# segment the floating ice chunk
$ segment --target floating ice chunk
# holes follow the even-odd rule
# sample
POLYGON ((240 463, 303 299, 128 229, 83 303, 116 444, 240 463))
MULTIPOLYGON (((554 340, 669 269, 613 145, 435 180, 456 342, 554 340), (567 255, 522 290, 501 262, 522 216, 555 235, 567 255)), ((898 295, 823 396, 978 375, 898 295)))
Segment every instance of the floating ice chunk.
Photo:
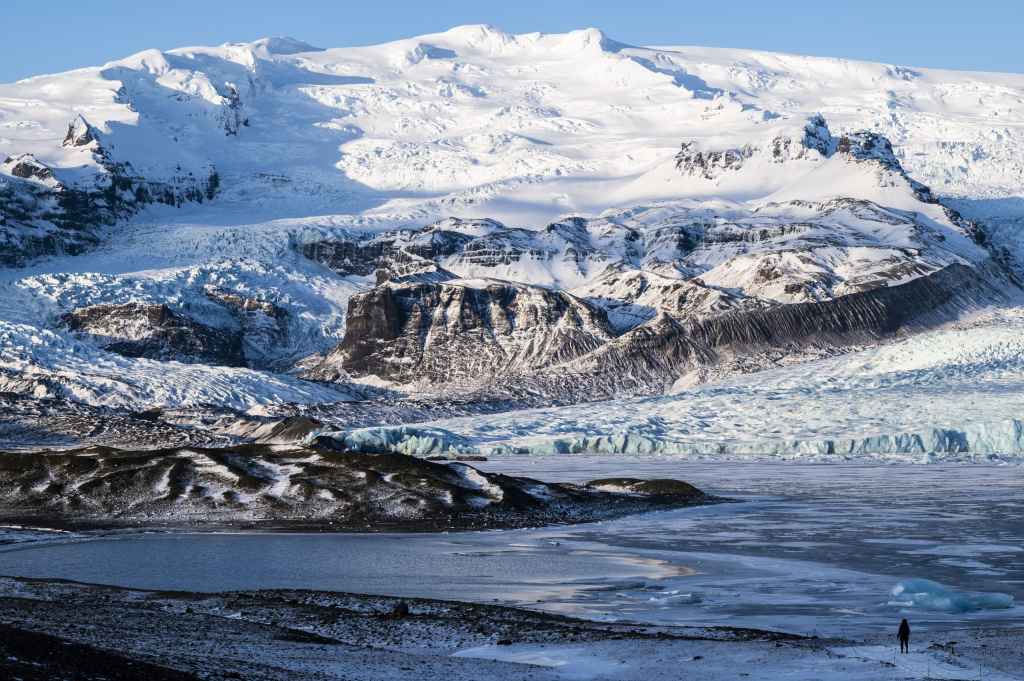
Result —
POLYGON ((994 609, 1005 609, 1013 607, 1014 599, 1012 595, 1001 593, 959 592, 933 581, 925 579, 916 578, 899 581, 893 588, 891 592, 892 599, 887 603, 892 606, 918 608, 926 610, 954 613, 962 613, 994 609))

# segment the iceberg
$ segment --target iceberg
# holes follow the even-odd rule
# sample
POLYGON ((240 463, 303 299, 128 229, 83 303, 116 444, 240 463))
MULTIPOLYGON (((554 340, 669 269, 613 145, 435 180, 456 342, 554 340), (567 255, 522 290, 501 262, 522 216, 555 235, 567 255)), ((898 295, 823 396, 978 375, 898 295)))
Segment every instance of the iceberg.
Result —
POLYGON ((1013 607, 1014 599, 1012 595, 1001 593, 967 592, 957 591, 931 580, 919 578, 900 580, 893 588, 888 605, 893 606, 951 613, 963 613, 996 609, 1007 609, 1013 607))

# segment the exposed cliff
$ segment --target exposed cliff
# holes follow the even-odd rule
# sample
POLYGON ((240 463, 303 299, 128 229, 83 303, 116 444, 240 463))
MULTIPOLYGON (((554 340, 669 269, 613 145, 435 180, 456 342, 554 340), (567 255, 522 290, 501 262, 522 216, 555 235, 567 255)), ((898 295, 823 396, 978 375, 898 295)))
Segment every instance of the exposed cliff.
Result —
POLYGON ((128 303, 120 305, 96 305, 78 309, 63 316, 61 321, 68 329, 84 335, 108 351, 131 357, 233 366, 245 366, 240 335, 200 323, 161 304, 128 303))
POLYGON ((754 371, 801 358, 826 356, 934 325, 1000 300, 1002 294, 989 278, 966 265, 954 265, 895 286, 879 286, 820 301, 788 304, 776 303, 716 310, 710 308, 659 310, 653 318, 616 337, 599 310, 564 294, 538 289, 492 285, 486 288, 449 284, 399 288, 381 287, 352 298, 345 340, 308 376, 323 380, 375 377, 398 384, 417 384, 421 390, 475 390, 542 394, 550 399, 571 401, 663 392, 681 380, 700 383, 712 376, 754 371))
POLYGON ((603 312, 566 293, 508 282, 469 282, 380 286, 350 299, 345 340, 308 374, 312 378, 329 379, 344 375, 356 377, 374 376, 397 383, 417 382, 478 384, 484 380, 524 373, 532 373, 586 354, 608 340, 612 335, 603 312))

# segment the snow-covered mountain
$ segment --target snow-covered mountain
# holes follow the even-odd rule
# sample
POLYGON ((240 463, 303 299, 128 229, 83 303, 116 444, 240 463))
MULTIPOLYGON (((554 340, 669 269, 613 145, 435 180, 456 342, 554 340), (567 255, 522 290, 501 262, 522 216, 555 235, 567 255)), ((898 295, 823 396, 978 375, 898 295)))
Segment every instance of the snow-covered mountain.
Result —
MULTIPOLYGON (((969 318, 986 309, 1016 307, 1024 255, 1024 75, 955 72, 737 50, 626 46, 593 29, 557 35, 511 35, 489 26, 468 26, 372 47, 321 49, 290 39, 144 52, 109 64, 0 86, 0 389, 10 394, 7 412, 37 413, 33 399, 134 414, 162 408, 162 427, 180 427, 171 410, 193 410, 188 425, 224 430, 223 414, 287 414, 317 406, 319 417, 350 414, 360 400, 451 400, 508 407, 685 392, 694 403, 750 373, 825 361, 969 318)), ((814 372, 800 370, 792 380, 815 392, 814 372)))

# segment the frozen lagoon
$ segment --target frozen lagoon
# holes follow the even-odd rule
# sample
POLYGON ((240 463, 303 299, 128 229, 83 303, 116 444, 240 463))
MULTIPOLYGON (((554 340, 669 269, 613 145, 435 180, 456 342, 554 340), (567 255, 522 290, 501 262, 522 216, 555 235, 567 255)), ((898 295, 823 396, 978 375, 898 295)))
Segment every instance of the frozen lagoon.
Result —
POLYGON ((502 458, 479 464, 485 470, 529 475, 541 479, 575 481, 618 475, 683 478, 711 492, 739 499, 739 503, 657 513, 580 526, 435 535, 419 534, 146 534, 15 545, 0 552, 0 574, 60 578, 146 588, 209 591, 285 587, 500 602, 599 619, 625 619, 639 622, 747 626, 824 635, 869 635, 888 631, 906 612, 917 630, 973 624, 995 626, 1024 624, 1024 471, 1018 466, 690 462, 683 459, 567 457, 502 458), (909 589, 895 596, 892 589, 901 583, 909 589), (909 580, 930 580, 940 587, 909 580))

